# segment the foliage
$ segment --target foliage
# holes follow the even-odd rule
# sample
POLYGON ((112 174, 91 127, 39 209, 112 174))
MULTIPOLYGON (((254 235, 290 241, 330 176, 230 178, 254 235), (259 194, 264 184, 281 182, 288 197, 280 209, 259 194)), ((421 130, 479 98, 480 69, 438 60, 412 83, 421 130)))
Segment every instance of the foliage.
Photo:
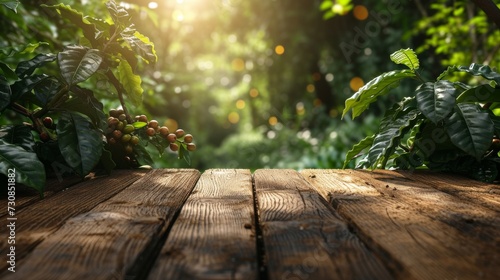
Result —
POLYGON ((497 179, 500 160, 499 156, 500 144, 500 119, 495 115, 496 109, 500 107, 499 99, 500 93, 500 74, 485 65, 472 64, 468 67, 462 66, 451 66, 432 82, 425 82, 418 72, 419 62, 415 53, 410 49, 396 51, 390 58, 396 63, 405 65, 410 69, 387 72, 375 78, 357 91, 351 98, 347 99, 344 115, 352 109, 353 118, 359 115, 381 96, 389 92, 388 88, 396 88, 395 81, 405 78, 419 79, 420 85, 416 88, 413 96, 407 97, 392 106, 382 119, 377 133, 362 140, 347 153, 344 166, 361 152, 367 151, 357 167, 382 168, 390 167, 415 169, 424 166, 433 169, 465 173, 483 181, 492 181, 497 179), (489 82, 478 85, 473 85, 445 80, 457 71, 480 77, 489 82))
MULTIPOLYGON (((142 67, 155 64, 157 57, 152 41, 137 30, 128 11, 112 0, 106 3, 106 9, 110 16, 109 20, 86 16, 79 11, 65 4, 42 5, 45 10, 54 12, 62 19, 76 25, 83 35, 77 45, 69 44, 55 54, 39 52, 40 47, 47 43, 39 42, 0 48, 0 115, 9 114, 12 123, 0 128, 0 172, 6 176, 8 168, 16 168, 16 181, 36 189, 42 194, 46 176, 53 171, 58 177, 69 172, 84 177, 98 166, 109 171, 116 167, 135 167, 141 164, 151 164, 150 157, 144 147, 148 145, 155 146, 161 155, 167 146, 173 151, 178 151, 179 157, 189 159, 189 151, 193 150, 192 137, 179 130, 171 133, 153 120, 148 122, 146 116, 132 118, 126 103, 139 106, 143 98, 142 79, 137 73, 142 67), (111 99, 118 99, 121 106, 120 112, 106 114, 102 103, 95 94, 104 95, 111 99), (106 84, 96 92, 95 83, 106 84)), ((15 13, 18 3, 10 2, 1 3, 15 13)), ((12 21, 19 21, 13 16, 12 21)))

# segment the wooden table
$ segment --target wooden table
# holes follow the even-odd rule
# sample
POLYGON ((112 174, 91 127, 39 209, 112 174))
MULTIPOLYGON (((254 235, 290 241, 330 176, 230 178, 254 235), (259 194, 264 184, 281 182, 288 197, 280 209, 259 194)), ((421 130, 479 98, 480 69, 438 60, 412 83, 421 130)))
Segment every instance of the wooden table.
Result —
POLYGON ((11 266, 5 261, 10 250, 5 229, 9 223, 5 196, 1 201, 1 279, 293 279, 500 279, 500 185, 481 183, 460 177, 426 172, 363 171, 349 170, 257 170, 253 174, 248 170, 212 169, 201 174, 196 170, 157 169, 134 171, 126 170, 80 182, 67 179, 50 185, 43 200, 31 195, 16 194, 15 231, 15 273, 6 270, 11 266))

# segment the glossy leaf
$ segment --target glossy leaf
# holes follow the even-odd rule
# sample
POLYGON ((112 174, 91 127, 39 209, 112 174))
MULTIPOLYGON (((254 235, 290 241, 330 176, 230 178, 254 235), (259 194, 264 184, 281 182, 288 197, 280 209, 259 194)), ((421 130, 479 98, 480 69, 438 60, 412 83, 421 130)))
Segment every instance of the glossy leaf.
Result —
POLYGON ((185 144, 181 144, 179 145, 178 158, 180 159, 184 159, 189 166, 191 165, 191 160, 189 152, 186 147, 185 144))
POLYGON ((0 76, 0 114, 8 107, 11 101, 11 89, 4 77, 0 76))
POLYGON ((405 65, 412 70, 415 70, 419 68, 419 61, 416 54, 412 49, 408 48, 409 49, 402 49, 397 51, 390 55, 390 58, 394 63, 399 64, 403 64, 405 65))
POLYGON ((0 57, 4 56, 9 57, 15 56, 18 54, 29 54, 34 52, 39 46, 44 45, 48 45, 48 43, 44 42, 39 42, 35 43, 31 43, 24 45, 10 47, 4 48, 0 48, 0 57))
POLYGON ((157 58, 153 43, 149 39, 149 38, 138 32, 132 27, 128 27, 123 31, 121 33, 121 37, 128 43, 132 50, 142 58, 148 63, 153 63, 157 61, 157 58))
POLYGON ((112 170, 116 167, 116 163, 113 161, 111 152, 105 149, 103 149, 102 154, 100 160, 100 164, 108 174, 110 174, 112 170))
POLYGON ((454 111, 447 121, 446 126, 446 131, 449 136, 451 141, 454 145, 468 154, 474 157, 479 161, 486 151, 490 147, 494 132, 494 125, 487 111, 481 109, 477 104, 464 103, 460 103, 455 106, 454 111))
POLYGON ((451 66, 438 77, 437 80, 440 80, 454 72, 465 72, 472 75, 477 76, 481 76, 486 79, 488 80, 495 81, 496 84, 500 86, 500 74, 492 70, 490 66, 472 63, 469 67, 465 66, 451 66))
POLYGON ((17 80, 18 78, 14 70, 11 69, 10 66, 2 62, 0 62, 0 69, 3 73, 3 76, 7 79, 13 81, 17 80))
POLYGON ((14 144, 8 143, 2 139, 0 139, 0 173, 7 175, 9 174, 9 169, 15 169, 16 184, 23 184, 37 190, 42 194, 44 189, 46 176, 45 172, 45 168, 42 162, 38 159, 36 154, 28 151, 14 144))
POLYGON ((32 74, 36 69, 42 66, 48 62, 52 62, 52 61, 56 60, 56 56, 49 54, 39 54, 30 60, 21 62, 17 65, 15 72, 19 78, 23 78, 27 76, 32 74))
POLYGON ((54 96, 59 90, 61 85, 57 80, 53 79, 46 79, 38 84, 36 88, 34 88, 35 95, 36 99, 35 103, 42 107, 46 106, 48 103, 54 96))
POLYGON ((58 141, 60 150, 68 165, 74 169, 80 175, 84 176, 90 172, 99 161, 102 153, 102 134, 98 131, 92 128, 92 123, 87 117, 77 113, 63 112, 60 117, 56 127, 58 136, 58 141))
POLYGON ((12 93, 11 102, 15 102, 16 101, 25 95, 25 94, 30 92, 41 83, 50 77, 42 73, 42 75, 32 75, 14 83, 11 87, 12 93))
POLYGON ((135 122, 131 124, 133 125, 135 129, 139 129, 144 127, 148 124, 145 122, 135 122))
POLYGON ((461 93, 457 98, 457 102, 461 103, 462 102, 478 102, 482 103, 493 102, 500 102, 500 88, 493 88, 488 84, 484 84, 469 89, 461 93))
POLYGON ((134 151, 137 161, 142 165, 148 165, 153 166, 154 162, 153 160, 145 148, 141 145, 137 145, 135 146, 134 147, 134 151))
POLYGON ((127 96, 136 107, 142 103, 142 96, 143 90, 141 86, 141 80, 140 76, 134 74, 131 67, 126 60, 121 60, 117 70, 118 70, 118 78, 124 89, 127 96))
POLYGON ((372 145, 368 153, 368 165, 373 168, 384 168, 387 162, 404 135, 413 125, 418 116, 418 110, 411 110, 406 114, 397 118, 380 131, 375 137, 372 145))
POLYGON ((90 118, 94 126, 100 128, 104 130, 107 126, 107 118, 103 111, 104 107, 100 101, 95 98, 92 91, 77 87, 73 87, 72 90, 76 95, 64 103, 61 107, 69 111, 79 112, 85 115, 90 118))
POLYGON ((350 161, 355 157, 362 151, 367 148, 371 146, 374 140, 375 136, 376 135, 371 135, 373 136, 368 136, 353 146, 351 150, 348 151, 345 157, 344 163, 342 168, 345 169, 350 161))
POLYGON ((345 102, 345 108, 343 112, 342 117, 350 110, 352 110, 352 117, 353 119, 358 116, 367 109, 370 104, 376 101, 378 97, 386 94, 392 89, 398 86, 401 80, 407 78, 412 78, 416 75, 410 70, 400 70, 396 71, 387 72, 375 78, 359 89, 352 97, 348 98, 345 102))
POLYGON ((453 83, 445 80, 442 80, 435 83, 428 82, 421 85, 417 88, 415 93, 418 109, 431 121, 436 124, 441 121, 450 114, 453 109, 457 95, 458 94, 453 83))
POLYGON ((65 81, 69 85, 74 85, 84 81, 91 77, 98 69, 103 59, 99 50, 86 48, 81 46, 67 46, 64 51, 58 54, 58 61, 61 73, 65 81))
POLYGON ((127 11, 123 6, 119 5, 118 6, 114 0, 109 0, 106 4, 107 9, 110 14, 113 21, 117 26, 127 26, 131 23, 129 23, 130 19, 130 16, 127 11))
POLYGON ((33 136, 31 133, 31 127, 24 125, 18 125, 14 126, 11 125, 0 128, 0 138, 8 143, 16 145, 30 152, 34 152, 34 141, 33 136))

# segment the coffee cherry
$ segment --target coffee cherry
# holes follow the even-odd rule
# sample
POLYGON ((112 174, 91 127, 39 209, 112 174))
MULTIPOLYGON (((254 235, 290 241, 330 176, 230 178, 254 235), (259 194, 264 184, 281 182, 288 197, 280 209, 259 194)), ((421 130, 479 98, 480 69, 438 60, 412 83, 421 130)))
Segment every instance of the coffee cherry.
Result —
POLYGON ((47 132, 44 131, 40 133, 40 139, 44 142, 46 142, 50 140, 50 137, 47 132))
POLYGON ((156 133, 155 129, 150 127, 146 129, 146 132, 148 136, 154 136, 156 133))
POLYGON ((175 152, 176 151, 178 151, 179 147, 176 143, 170 143, 169 147, 170 147, 171 150, 175 152))
POLYGON ((133 147, 129 144, 128 143, 125 147, 125 150, 126 154, 132 154, 133 152, 133 147))
POLYGON ((183 137, 185 133, 183 129, 177 129, 175 133, 175 135, 178 137, 176 138, 180 138, 183 137))
POLYGON ((184 137, 184 142, 187 143, 191 143, 193 140, 193 136, 190 134, 186 134, 184 137))
POLYGON ((125 122, 119 121, 116 127, 116 129, 122 131, 125 125, 124 123, 125 122))
POLYGON ((168 127, 164 126, 160 127, 159 131, 161 135, 165 137, 166 136, 169 134, 169 130, 168 127))
POLYGON ((135 129, 133 125, 129 124, 128 124, 124 127, 123 132, 126 133, 132 133, 135 129))
POLYGON ((117 143, 115 138, 109 138, 108 141, 108 143, 113 145, 117 143))
POLYGON ((43 119, 43 123, 46 128, 52 128, 53 124, 53 121, 51 117, 46 117, 43 119))
POLYGON ((121 115, 122 114, 124 114, 124 110, 122 109, 117 109, 116 113, 117 113, 118 116, 117 117, 121 115))
POLYGON ((195 151, 196 149, 196 145, 193 143, 188 143, 186 146, 187 150, 190 151, 195 151))
POLYGON ((171 143, 174 143, 177 139, 176 135, 172 133, 168 134, 166 139, 171 143))
POLYGON ((145 115, 140 115, 138 119, 138 121, 147 123, 148 121, 147 116, 145 115))
POLYGON ((491 147, 494 149, 500 149, 500 139, 494 138, 492 141, 491 147))
POLYGON ((139 142, 139 137, 135 136, 132 136, 130 140, 130 143, 134 145, 137 145, 139 142))
POLYGON ((109 112, 110 116, 113 117, 117 118, 120 114, 119 115, 118 110, 114 109, 111 109, 109 112))
POLYGON ((119 130, 114 130, 113 133, 113 137, 117 140, 121 138, 122 136, 122 132, 119 130))
POLYGON ((125 121, 126 119, 126 115, 124 114, 120 114, 118 117, 119 120, 121 121, 125 121))
POLYGON ((151 120, 150 122, 149 120, 148 127, 152 128, 156 130, 157 129, 159 124, 158 121, 154 120, 151 120))
POLYGON ((129 134, 124 134, 121 139, 121 141, 125 143, 130 141, 132 136, 129 134))
POLYGON ((114 117, 110 117, 109 119, 108 117, 108 126, 114 126, 118 125, 119 121, 118 119, 114 117))

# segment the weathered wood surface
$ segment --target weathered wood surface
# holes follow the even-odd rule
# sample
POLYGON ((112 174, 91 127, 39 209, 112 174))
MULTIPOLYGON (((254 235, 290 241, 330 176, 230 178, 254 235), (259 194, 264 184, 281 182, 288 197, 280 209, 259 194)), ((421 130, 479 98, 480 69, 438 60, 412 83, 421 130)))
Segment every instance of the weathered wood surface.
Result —
POLYGON ((143 171, 118 171, 109 176, 50 188, 45 199, 25 195, 20 197, 22 206, 16 211, 16 273, 9 272, 6 253, 10 249, 4 229, 9 222, 4 212, 0 212, 1 242, 0 279, 500 279, 500 187, 496 184, 485 184, 456 176, 426 172, 365 171, 357 170, 258 170, 253 174, 248 170, 212 169, 202 173, 187 168, 143 171))

